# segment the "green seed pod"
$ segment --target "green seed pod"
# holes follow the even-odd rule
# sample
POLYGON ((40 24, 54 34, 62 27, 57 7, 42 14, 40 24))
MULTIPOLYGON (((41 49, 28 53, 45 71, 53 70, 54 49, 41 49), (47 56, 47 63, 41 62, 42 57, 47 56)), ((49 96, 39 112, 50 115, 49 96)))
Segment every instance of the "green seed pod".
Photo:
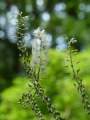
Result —
POLYGON ((22 57, 21 53, 20 55, 19 53, 19 57, 22 57))
POLYGON ((18 102, 18 104, 21 104, 21 102, 18 102))

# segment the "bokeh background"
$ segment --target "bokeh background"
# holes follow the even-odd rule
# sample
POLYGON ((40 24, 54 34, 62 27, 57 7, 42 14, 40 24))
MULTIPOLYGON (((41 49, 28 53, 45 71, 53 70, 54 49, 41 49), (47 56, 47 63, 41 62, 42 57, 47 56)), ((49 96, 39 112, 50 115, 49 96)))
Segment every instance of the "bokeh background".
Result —
MULTIPOLYGON (((17 19, 14 16, 14 11, 17 10, 22 11, 24 16, 28 15, 29 19, 25 25, 29 30, 27 31, 28 35, 25 40, 29 41, 29 51, 31 54, 31 47, 33 40, 33 31, 39 26, 45 29, 47 34, 47 39, 49 40, 51 49, 50 52, 50 62, 47 68, 46 80, 41 82, 45 87, 46 92, 51 99, 56 108, 62 111, 62 115, 68 120, 89 120, 89 119, 83 108, 80 97, 76 89, 73 84, 75 83, 71 78, 71 76, 66 74, 65 63, 64 58, 65 60, 65 54, 61 53, 63 49, 67 49, 67 44, 66 37, 70 38, 74 36, 77 40, 77 43, 73 46, 79 50, 79 52, 76 58, 78 61, 78 58, 81 62, 78 67, 82 68, 80 74, 82 76, 84 84, 85 84, 87 93, 90 99, 90 79, 89 81, 90 75, 90 0, 52 0, 0 0, 0 120, 19 120, 21 117, 21 120, 36 120, 35 116, 31 109, 25 110, 18 104, 18 100, 19 96, 21 96, 23 92, 28 89, 28 79, 26 74, 23 68, 23 64, 21 63, 21 59, 19 59, 19 51, 16 44, 18 40, 13 37, 16 34, 15 23, 17 19)), ((53 120, 53 118, 47 114, 47 110, 43 104, 39 104, 46 120, 53 120)))

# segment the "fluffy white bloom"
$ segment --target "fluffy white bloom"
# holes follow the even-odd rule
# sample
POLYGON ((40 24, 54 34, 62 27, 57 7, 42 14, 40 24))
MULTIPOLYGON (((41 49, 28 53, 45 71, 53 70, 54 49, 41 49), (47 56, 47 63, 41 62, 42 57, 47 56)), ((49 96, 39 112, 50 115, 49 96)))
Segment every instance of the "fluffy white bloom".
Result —
POLYGON ((37 71, 39 67, 40 68, 40 72, 43 73, 46 71, 45 69, 48 62, 48 57, 49 43, 46 39, 46 35, 45 30, 42 30, 38 27, 33 33, 35 38, 34 39, 32 46, 32 53, 31 66, 33 69, 37 69, 37 71))
POLYGON ((40 36, 39 36, 41 40, 44 40, 45 36, 46 36, 45 31, 46 30, 42 30, 40 33, 40 36))
POLYGON ((74 44, 74 43, 78 41, 74 38, 71 38, 70 41, 70 43, 74 44))
POLYGON ((35 38, 39 38, 40 34, 40 28, 39 27, 35 30, 34 30, 33 34, 35 38))
POLYGON ((45 30, 40 30, 39 26, 36 30, 34 30, 33 34, 35 38, 39 38, 39 39, 43 40, 46 35, 45 32, 45 30))
POLYGON ((39 47, 38 43, 36 39, 33 41, 32 48, 32 54, 31 67, 35 67, 36 65, 40 63, 40 45, 39 47))

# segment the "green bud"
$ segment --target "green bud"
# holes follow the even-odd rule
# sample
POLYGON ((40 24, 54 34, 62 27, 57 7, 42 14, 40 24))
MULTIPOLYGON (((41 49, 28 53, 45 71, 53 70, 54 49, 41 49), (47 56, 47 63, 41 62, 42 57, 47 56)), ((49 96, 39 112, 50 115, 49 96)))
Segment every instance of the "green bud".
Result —
POLYGON ((22 57, 21 53, 20 55, 19 53, 19 57, 22 57))
POLYGON ((18 104, 21 104, 21 102, 18 102, 18 104))
POLYGON ((25 30, 28 30, 28 28, 25 28, 25 30))
POLYGON ((14 36, 14 38, 17 38, 17 36, 14 36))

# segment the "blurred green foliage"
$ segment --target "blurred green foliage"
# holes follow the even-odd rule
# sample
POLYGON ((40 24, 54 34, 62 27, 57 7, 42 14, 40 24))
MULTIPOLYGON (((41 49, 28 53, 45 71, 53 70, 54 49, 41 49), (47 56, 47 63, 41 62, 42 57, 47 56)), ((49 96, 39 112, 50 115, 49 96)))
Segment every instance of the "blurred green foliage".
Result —
MULTIPOLYGON (((51 50, 50 53, 50 62, 47 68, 47 70, 46 79, 41 81, 41 85, 44 87, 46 94, 50 97, 53 104, 57 109, 61 111, 62 117, 63 115, 66 119, 67 120, 89 120, 89 119, 82 105, 81 99, 76 89, 73 84, 74 84, 74 80, 71 79, 71 75, 66 74, 67 69, 64 67, 65 63, 65 55, 64 53, 53 50, 51 50)), ((18 100, 22 93, 28 90, 28 86, 29 78, 25 77, 17 77, 13 79, 13 85, 5 90, 1 93, 0 114, 0 120, 36 120, 35 116, 31 109, 31 108, 26 109, 22 108, 22 106, 18 104, 18 100)), ((90 58, 89 54, 90 50, 86 50, 88 51, 83 51, 82 53, 78 53, 76 56, 76 60, 80 59, 79 60, 81 61, 79 65, 76 67, 80 67, 81 69, 80 75, 83 79, 83 83, 85 84, 87 93, 89 96, 89 101, 90 99, 90 79, 89 81, 90 73, 90 58)), ((50 115, 47 114, 47 110, 45 106, 40 102, 42 101, 38 99, 38 103, 45 118, 45 120, 53 120, 50 115)), ((67 70, 70 71, 70 69, 67 70)))

